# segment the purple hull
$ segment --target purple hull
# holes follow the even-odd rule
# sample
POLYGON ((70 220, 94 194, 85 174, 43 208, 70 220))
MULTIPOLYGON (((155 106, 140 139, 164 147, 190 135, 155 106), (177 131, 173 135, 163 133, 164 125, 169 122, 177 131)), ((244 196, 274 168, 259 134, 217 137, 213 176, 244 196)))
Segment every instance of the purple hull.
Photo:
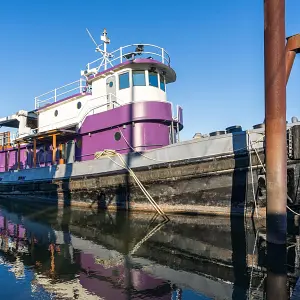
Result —
MULTIPOLYGON (((77 135, 58 142, 66 143, 74 140, 76 142, 75 153, 75 161, 82 161, 94 159, 94 153, 108 149, 115 150, 122 154, 131 151, 131 145, 137 151, 144 151, 162 147, 170 144, 170 128, 172 121, 172 108, 171 103, 150 101, 148 102, 140 102, 123 106, 93 115, 88 116, 84 121, 77 135), (122 132, 121 136, 117 135, 122 132)), ((11 148, 10 150, 0 151, 0 172, 15 170, 18 168, 18 155, 17 148, 11 148)), ((27 169, 33 167, 33 154, 32 145, 21 146, 20 157, 20 169, 27 169)), ((43 145, 37 147, 37 167, 43 167, 52 164, 52 151, 51 147, 45 151, 42 151, 43 145)))

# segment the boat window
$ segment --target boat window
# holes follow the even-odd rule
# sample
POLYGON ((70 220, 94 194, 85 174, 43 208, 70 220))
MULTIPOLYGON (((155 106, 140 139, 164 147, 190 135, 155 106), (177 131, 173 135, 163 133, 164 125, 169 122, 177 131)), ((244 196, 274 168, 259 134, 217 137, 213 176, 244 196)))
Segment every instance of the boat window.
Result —
POLYGON ((133 85, 136 86, 145 86, 146 84, 145 75, 145 71, 133 71, 133 85))
POLYGON ((58 110, 55 110, 54 114, 56 118, 58 115, 58 110))
POLYGON ((164 76, 160 74, 160 89, 164 91, 165 91, 165 80, 164 76))
POLYGON ((129 72, 125 72, 127 73, 120 74, 119 77, 119 87, 120 91, 122 89, 129 88, 129 72))
POLYGON ((158 74, 154 72, 149 72, 149 85, 151 86, 158 87, 158 74))
POLYGON ((80 109, 82 106, 81 102, 78 102, 77 105, 77 109, 80 109))
POLYGON ((114 136, 115 140, 118 141, 121 139, 121 135, 120 132, 116 132, 114 136))

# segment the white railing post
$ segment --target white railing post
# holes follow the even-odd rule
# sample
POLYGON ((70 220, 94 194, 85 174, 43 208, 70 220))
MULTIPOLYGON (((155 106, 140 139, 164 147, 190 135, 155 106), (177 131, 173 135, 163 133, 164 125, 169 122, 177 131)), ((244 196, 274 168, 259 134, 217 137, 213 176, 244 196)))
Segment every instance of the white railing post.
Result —
POLYGON ((164 49, 162 47, 162 63, 164 63, 164 49))
POLYGON ((82 87, 83 89, 82 84, 82 78, 80 78, 80 93, 82 93, 82 87))
POLYGON ((35 97, 35 109, 39 108, 38 107, 37 101, 37 97, 35 97))
POLYGON ((122 55, 123 51, 123 49, 124 48, 120 47, 120 63, 124 62, 123 61, 123 53, 122 55))
POLYGON ((57 93, 57 89, 55 87, 54 92, 54 102, 56 102, 57 93))

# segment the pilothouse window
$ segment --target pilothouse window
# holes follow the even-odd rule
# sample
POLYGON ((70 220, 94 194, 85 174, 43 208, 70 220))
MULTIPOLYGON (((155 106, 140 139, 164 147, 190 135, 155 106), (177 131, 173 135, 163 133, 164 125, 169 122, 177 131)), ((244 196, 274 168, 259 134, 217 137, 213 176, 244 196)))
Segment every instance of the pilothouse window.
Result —
POLYGON ((136 86, 145 86, 146 84, 145 75, 145 71, 133 71, 133 85, 136 86))
POLYGON ((158 87, 158 74, 154 72, 149 72, 149 85, 154 87, 158 87))
POLYGON ((165 80, 164 76, 160 74, 160 89, 164 91, 165 91, 165 80))
POLYGON ((119 88, 120 90, 123 89, 129 88, 129 72, 125 72, 127 73, 120 74, 119 77, 119 88))

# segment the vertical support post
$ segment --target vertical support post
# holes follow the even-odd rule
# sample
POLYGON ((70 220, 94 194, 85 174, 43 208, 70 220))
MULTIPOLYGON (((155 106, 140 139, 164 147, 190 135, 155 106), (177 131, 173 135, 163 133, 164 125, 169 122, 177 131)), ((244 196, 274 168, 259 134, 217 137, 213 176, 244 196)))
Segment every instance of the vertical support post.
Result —
POLYGON ((124 62, 123 61, 123 49, 124 48, 120 47, 120 63, 124 62))
POLYGON ((17 169, 20 170, 20 144, 18 141, 17 145, 18 149, 17 152, 18 150, 17 157, 17 169))
POLYGON ((54 102, 56 102, 57 96, 57 89, 55 87, 54 92, 54 102))
POLYGON ((53 141, 52 145, 53 149, 52 154, 52 164, 55 165, 56 163, 56 146, 57 148, 56 139, 56 134, 53 134, 53 141))
POLYGON ((79 87, 80 91, 78 92, 82 93, 82 89, 83 91, 82 86, 82 78, 79 79, 79 84, 80 86, 79 87))
MULTIPOLYGON (((9 151, 4 152, 5 154, 5 171, 8 171, 9 169, 9 151)), ((4 146, 4 150, 7 150, 7 148, 8 147, 4 146)))
POLYGON ((59 145, 60 155, 59 160, 59 164, 64 164, 63 151, 63 145, 61 142, 59 145))
POLYGON ((103 54, 104 60, 104 70, 107 70, 107 44, 105 40, 104 43, 104 47, 103 45, 104 49, 104 56, 103 54))
POLYGON ((36 140, 34 137, 33 142, 33 168, 36 168, 37 162, 37 154, 36 147, 37 149, 36 144, 36 140))
POLYGON ((164 65, 164 49, 162 47, 162 62, 164 65))
POLYGON ((285 0, 264 0, 264 10, 265 24, 264 23, 265 86, 266 157, 267 204, 267 299, 287 299, 286 280, 286 234, 287 227, 286 210, 287 188, 287 164, 286 141, 286 76, 285 53, 285 0))
POLYGON ((174 123, 172 119, 171 126, 171 144, 174 144, 174 123))

